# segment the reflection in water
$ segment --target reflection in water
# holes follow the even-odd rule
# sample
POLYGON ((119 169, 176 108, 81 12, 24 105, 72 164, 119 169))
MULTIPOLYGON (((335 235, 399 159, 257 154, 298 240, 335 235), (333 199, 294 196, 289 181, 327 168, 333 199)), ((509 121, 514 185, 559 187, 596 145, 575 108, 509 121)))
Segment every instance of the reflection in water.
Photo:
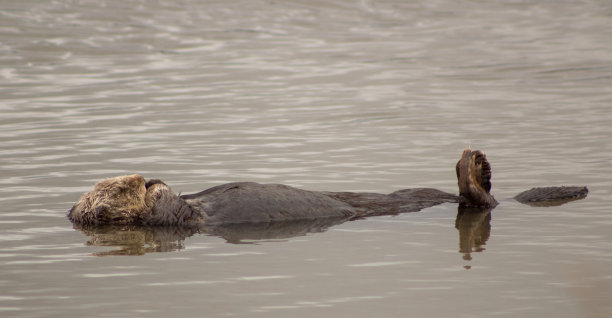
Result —
POLYGON ((349 218, 326 218, 274 222, 223 224, 203 227, 203 232, 224 238, 227 242, 236 244, 245 243, 251 240, 255 240, 259 241, 263 240, 284 239, 299 236, 303 236, 309 233, 317 233, 324 232, 331 227, 345 222, 349 218))
MULTIPOLYGON (((472 259, 471 252, 481 252, 485 250, 484 246, 491 235, 491 212, 493 208, 467 207, 459 204, 455 223, 455 227, 459 232, 459 252, 463 254, 463 259, 469 261, 472 259)), ((559 206, 576 200, 580 200, 586 198, 586 193, 581 195, 538 202, 522 202, 534 207, 542 207, 559 206)), ((469 269, 472 267, 466 264, 465 268, 469 269)))
POLYGON ((229 243, 237 244, 266 240, 283 239, 315 233, 323 232, 332 226, 346 222, 348 218, 322 218, 316 219, 263 223, 248 223, 228 224, 209 226, 204 225, 197 227, 165 226, 152 227, 131 225, 127 226, 110 225, 100 226, 87 226, 75 225, 75 227, 90 237, 86 245, 101 246, 114 246, 120 249, 95 253, 93 254, 98 256, 117 255, 141 255, 154 252, 167 252, 185 248, 183 242, 187 238, 197 233, 203 233, 223 238, 229 243))
POLYGON ((94 253, 96 256, 119 255, 142 255, 153 252, 167 252, 182 249, 184 248, 183 242, 185 238, 189 237, 199 232, 199 228, 189 227, 153 227, 130 225, 123 225, 85 226, 75 224, 75 228, 80 230, 91 238, 86 244, 96 246, 114 246, 120 249, 94 253))
MULTIPOLYGON (((463 259, 468 261, 472 259, 471 254, 473 252, 481 252, 485 250, 484 246, 489 238, 491 231, 491 212, 492 208, 465 207, 460 205, 458 208, 458 212, 455 223, 455 227, 459 232, 459 252, 463 254, 463 259)), ((466 270, 470 268, 470 266, 465 266, 466 270)))

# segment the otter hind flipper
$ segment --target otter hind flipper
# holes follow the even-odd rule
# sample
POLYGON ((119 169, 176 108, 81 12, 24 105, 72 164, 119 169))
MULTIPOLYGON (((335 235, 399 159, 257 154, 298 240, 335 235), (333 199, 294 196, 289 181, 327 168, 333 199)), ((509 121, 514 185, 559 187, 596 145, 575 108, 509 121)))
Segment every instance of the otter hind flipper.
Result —
POLYGON ((533 206, 558 206, 573 201, 582 199, 586 197, 588 193, 588 188, 585 186, 557 186, 555 187, 536 187, 521 193, 514 197, 519 202, 533 206))

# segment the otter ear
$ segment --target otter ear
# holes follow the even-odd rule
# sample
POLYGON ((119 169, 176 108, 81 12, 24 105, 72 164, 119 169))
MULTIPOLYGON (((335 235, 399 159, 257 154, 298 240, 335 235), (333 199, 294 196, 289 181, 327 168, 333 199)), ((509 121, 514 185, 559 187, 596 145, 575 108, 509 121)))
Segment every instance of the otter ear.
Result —
POLYGON ((477 170, 475 174, 476 176, 476 180, 487 193, 490 193, 491 187, 491 167, 487 159, 485 154, 481 152, 478 152, 474 161, 477 170))

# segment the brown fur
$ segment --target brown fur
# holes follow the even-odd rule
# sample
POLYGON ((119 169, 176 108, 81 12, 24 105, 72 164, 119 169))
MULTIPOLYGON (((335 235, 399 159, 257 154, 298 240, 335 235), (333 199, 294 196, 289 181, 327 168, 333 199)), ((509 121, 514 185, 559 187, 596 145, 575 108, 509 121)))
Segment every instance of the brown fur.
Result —
POLYGON ((203 221, 184 201, 174 194, 166 184, 159 180, 151 180, 145 183, 145 179, 139 175, 135 174, 115 177, 98 182, 91 191, 83 195, 70 211, 68 217, 71 221, 81 224, 147 224, 151 225, 188 224, 194 221, 195 223, 203 221))
POLYGON ((490 193, 491 185, 491 168, 483 151, 477 150, 465 149, 456 167, 460 195, 464 200, 462 204, 468 206, 495 207, 497 202, 490 193))
POLYGON ((149 209, 145 201, 146 194, 145 181, 142 176, 135 174, 133 175, 120 176, 100 181, 93 188, 90 192, 84 194, 72 208, 68 214, 68 218, 75 223, 88 224, 136 224, 149 209))
POLYGON ((153 184, 149 185, 147 189, 146 201, 147 206, 151 208, 143 214, 143 223, 150 225, 169 225, 173 224, 190 225, 195 225, 199 223, 203 223, 204 219, 199 211, 195 211, 182 199, 172 192, 169 186, 159 180, 155 180, 153 184))

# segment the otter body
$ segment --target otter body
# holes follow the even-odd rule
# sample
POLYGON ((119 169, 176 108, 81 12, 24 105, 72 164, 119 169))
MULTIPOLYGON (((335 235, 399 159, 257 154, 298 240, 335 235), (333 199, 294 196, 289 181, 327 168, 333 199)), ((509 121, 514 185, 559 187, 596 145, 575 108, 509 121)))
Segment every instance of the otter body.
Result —
POLYGON ((251 182, 238 182, 217 186, 195 194, 179 196, 192 208, 205 215, 206 222, 210 224, 227 223, 239 223, 262 222, 333 217, 352 217, 359 214, 358 210, 347 203, 335 200, 319 192, 308 191, 278 184, 262 184, 251 182))
MULTIPOLYGON (((155 179, 147 181, 140 175, 121 176, 101 181, 89 192, 83 195, 68 213, 68 217, 73 223, 94 225, 113 224, 169 225, 192 225, 269 222, 329 218, 353 219, 371 216, 413 212, 443 203, 458 203, 464 206, 491 208, 498 204, 490 193, 491 185, 491 168, 483 152, 466 149, 456 166, 460 196, 429 188, 407 189, 394 192, 390 194, 309 191, 278 184, 261 184, 250 182, 229 183, 211 188, 195 194, 177 196, 163 181, 155 179)), ((549 187, 531 189, 520 194, 516 200, 533 205, 543 205, 547 202, 557 203, 584 198, 588 191, 585 187, 549 187)))
POLYGON ((204 214, 208 224, 264 222, 320 218, 354 218, 416 211, 445 202, 459 202, 459 197, 433 189, 410 189, 397 191, 388 195, 373 193, 327 192, 308 191, 280 184, 260 184, 252 182, 239 182, 217 186, 195 194, 180 196, 188 205, 204 214))

